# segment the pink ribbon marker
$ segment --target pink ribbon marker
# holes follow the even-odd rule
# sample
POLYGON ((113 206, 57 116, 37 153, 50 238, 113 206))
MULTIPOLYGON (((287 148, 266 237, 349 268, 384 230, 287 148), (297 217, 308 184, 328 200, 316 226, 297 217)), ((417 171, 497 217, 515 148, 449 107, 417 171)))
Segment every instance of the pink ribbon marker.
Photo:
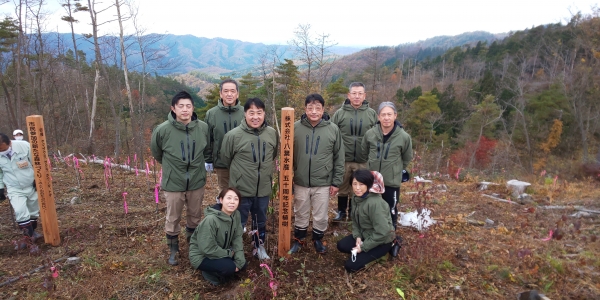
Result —
POLYGON ((53 266, 50 268, 52 272, 52 276, 53 278, 57 278, 59 276, 58 271, 56 268, 56 267, 53 266))
POLYGON ((271 289, 273 293, 273 296, 276 297, 277 295, 277 291, 278 285, 273 276, 273 274, 271 270, 268 265, 263 263, 264 264, 260 264, 260 267, 266 268, 268 271, 270 275, 270 279, 269 286, 271 289))
POLYGON ((541 240, 544 241, 548 241, 552 239, 553 234, 553 230, 550 230, 549 233, 548 237, 541 240))
POLYGON ((558 179, 558 175, 556 175, 553 181, 553 188, 556 188, 556 184, 558 179))
POLYGON ((145 162, 146 164, 146 170, 147 180, 149 180, 149 166, 147 161, 145 162))
POLYGON ((128 212, 128 206, 126 200, 126 195, 128 194, 127 192, 123 192, 123 195, 122 193, 124 200, 124 206, 125 214, 129 213, 128 212))
POLYGON ((135 169, 136 176, 138 176, 138 169, 136 164, 135 169))
POLYGON ((158 204, 159 202, 159 190, 160 186, 157 184, 155 187, 155 192, 154 190, 155 196, 155 203, 158 204))

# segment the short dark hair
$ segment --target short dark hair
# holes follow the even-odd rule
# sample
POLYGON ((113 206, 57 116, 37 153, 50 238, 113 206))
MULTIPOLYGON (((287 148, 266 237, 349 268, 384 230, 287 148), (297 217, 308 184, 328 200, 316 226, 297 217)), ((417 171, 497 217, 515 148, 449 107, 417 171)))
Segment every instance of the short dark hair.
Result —
POLYGON ((323 106, 324 106, 325 102, 323 97, 319 94, 318 93, 314 93, 308 95, 305 100, 305 106, 306 106, 311 103, 317 101, 323 106))
POLYGON ((172 99, 171 106, 173 106, 173 107, 182 99, 188 99, 192 101, 192 106, 193 104, 193 99, 191 95, 187 92, 185 91, 181 91, 175 95, 172 99))
POLYGON ((4 133, 0 133, 0 144, 3 144, 10 145, 11 142, 9 137, 5 134, 4 133))
POLYGON ((231 83, 235 84, 236 90, 237 91, 239 91, 238 84, 236 81, 230 78, 223 80, 219 85, 221 93, 223 89, 223 85, 227 83, 231 83))
POLYGON ((366 92, 366 88, 364 84, 361 82, 353 82, 349 85, 349 89, 350 91, 352 87, 362 87, 365 92, 366 92))
POLYGON ((222 189, 218 196, 220 198, 218 199, 223 199, 227 193, 229 191, 233 191, 237 196, 240 201, 241 201, 242 198, 240 193, 239 190, 234 187, 229 187, 222 189))
POLYGON ((264 103, 261 99, 257 98, 249 98, 244 105, 244 112, 248 111, 251 107, 253 105, 260 109, 266 110, 265 107, 266 107, 264 103))
POLYGON ((374 181, 374 177, 370 170, 364 169, 357 169, 353 174, 351 179, 355 179, 359 182, 366 185, 368 190, 372 188, 374 181))

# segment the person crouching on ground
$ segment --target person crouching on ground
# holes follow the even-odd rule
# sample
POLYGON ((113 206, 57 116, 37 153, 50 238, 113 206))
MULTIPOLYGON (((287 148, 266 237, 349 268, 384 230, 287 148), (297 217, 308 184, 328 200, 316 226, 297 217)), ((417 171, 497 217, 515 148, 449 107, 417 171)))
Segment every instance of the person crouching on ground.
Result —
POLYGON ((232 187, 229 187, 222 190, 219 195, 220 203, 206 208, 204 213, 205 217, 196 228, 191 238, 189 250, 189 256, 191 264, 195 269, 202 271, 203 277, 213 284, 218 285, 223 283, 230 279, 235 272, 238 272, 246 267, 246 260, 244 256, 242 239, 243 229, 241 225, 241 220, 240 213, 237 209, 240 202, 241 196, 238 190, 232 187))
POLYGON ((395 238, 393 226, 388 204, 384 201, 379 193, 382 193, 384 185, 382 178, 379 173, 376 173, 377 179, 371 171, 364 169, 359 169, 353 173, 351 185, 354 195, 352 199, 352 234, 345 237, 337 243, 337 247, 340 252, 352 254, 353 249, 356 251, 356 256, 352 255, 344 264, 345 269, 349 272, 355 272, 363 268, 369 263, 385 255, 392 247, 392 243, 395 238))

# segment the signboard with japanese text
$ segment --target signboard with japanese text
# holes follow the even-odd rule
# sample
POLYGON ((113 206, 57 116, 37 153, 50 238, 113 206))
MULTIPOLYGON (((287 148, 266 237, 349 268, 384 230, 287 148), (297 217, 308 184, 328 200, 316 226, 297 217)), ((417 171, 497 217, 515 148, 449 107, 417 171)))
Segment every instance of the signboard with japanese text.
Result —
POLYGON ((293 158, 294 124, 294 109, 286 107, 282 108, 281 117, 282 132, 281 136, 279 186, 279 227, 278 254, 281 258, 287 256, 291 246, 291 240, 293 201, 292 187, 293 185, 293 158))
POLYGON ((60 238, 53 189, 50 171, 49 159, 46 140, 46 136, 43 121, 43 117, 39 115, 26 116, 27 131, 29 135, 31 150, 31 157, 34 170, 34 176, 38 195, 38 199, 40 210, 40 218, 42 222, 45 243, 57 246, 60 244, 60 238))

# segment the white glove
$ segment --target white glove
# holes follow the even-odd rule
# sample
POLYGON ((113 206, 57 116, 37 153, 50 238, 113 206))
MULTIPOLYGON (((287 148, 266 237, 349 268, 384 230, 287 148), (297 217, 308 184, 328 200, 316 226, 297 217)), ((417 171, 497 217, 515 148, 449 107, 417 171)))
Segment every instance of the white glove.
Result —
POLYGON ((207 172, 212 172, 213 170, 213 164, 211 163, 205 163, 205 168, 207 172))

